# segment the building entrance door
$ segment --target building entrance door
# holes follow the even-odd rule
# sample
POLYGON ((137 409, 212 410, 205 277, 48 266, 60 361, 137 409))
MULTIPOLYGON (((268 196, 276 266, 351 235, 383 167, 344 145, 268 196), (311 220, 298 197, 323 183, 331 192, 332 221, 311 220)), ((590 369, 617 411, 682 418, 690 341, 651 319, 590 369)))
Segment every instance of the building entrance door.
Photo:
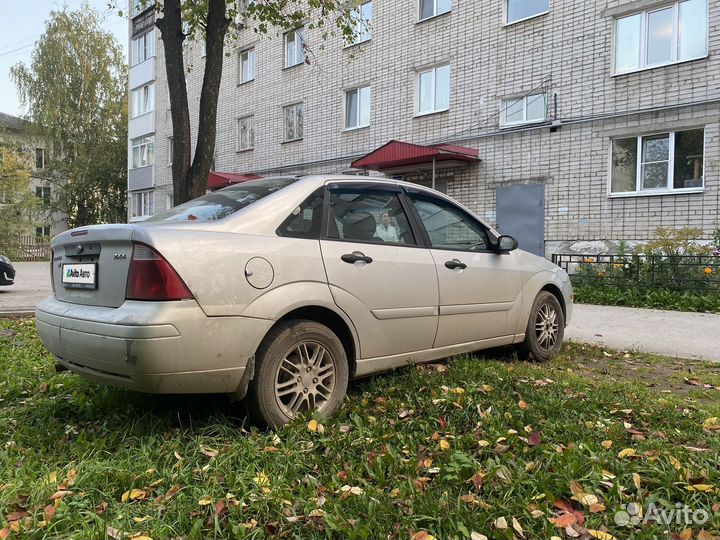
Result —
POLYGON ((545 227, 545 184, 521 184, 496 188, 496 218, 498 229, 501 234, 513 236, 518 240, 519 248, 539 256, 545 256, 545 243, 544 239, 545 227))

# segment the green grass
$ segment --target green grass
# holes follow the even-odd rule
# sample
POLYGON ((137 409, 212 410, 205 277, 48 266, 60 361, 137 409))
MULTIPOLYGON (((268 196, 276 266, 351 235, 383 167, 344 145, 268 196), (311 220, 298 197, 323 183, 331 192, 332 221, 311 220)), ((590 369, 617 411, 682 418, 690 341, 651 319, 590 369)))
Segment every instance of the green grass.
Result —
MULTIPOLYGON (((714 514, 720 485, 720 432, 702 428, 707 418, 720 416, 717 366, 568 344, 556 360, 543 366, 504 359, 501 352, 489 358, 457 358, 444 363, 406 369, 354 383, 338 416, 313 433, 306 418, 278 431, 259 431, 247 425, 242 408, 221 397, 148 396, 94 385, 70 373, 56 374, 30 320, 0 321, 0 530, 12 538, 87 538, 148 536, 152 538, 409 538, 424 531, 437 538, 469 538, 473 531, 498 540, 521 536, 511 528, 515 517, 526 538, 568 537, 548 519, 560 513, 554 502, 568 500, 586 521, 574 527, 581 537, 591 537, 587 530, 608 531, 617 538, 650 538, 687 528, 682 524, 621 527, 612 518, 627 502, 652 503, 672 509, 677 502, 714 514), (573 480, 605 506, 592 508, 571 499, 573 480), (713 487, 707 492, 686 489, 698 483, 713 487), (635 449, 636 457, 619 457, 620 450, 635 449), (129 500, 123 502, 123 494, 135 489, 129 500)), ((703 528, 718 533, 720 516, 713 515, 703 528)))

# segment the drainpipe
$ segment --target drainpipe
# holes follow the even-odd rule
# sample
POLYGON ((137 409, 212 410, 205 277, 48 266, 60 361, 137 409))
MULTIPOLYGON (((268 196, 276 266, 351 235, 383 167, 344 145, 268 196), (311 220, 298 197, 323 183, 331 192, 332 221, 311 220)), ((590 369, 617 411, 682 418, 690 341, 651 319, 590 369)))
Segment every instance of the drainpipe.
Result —
POLYGON ((436 162, 435 158, 433 158, 432 163, 432 189, 435 190, 436 186, 436 162))

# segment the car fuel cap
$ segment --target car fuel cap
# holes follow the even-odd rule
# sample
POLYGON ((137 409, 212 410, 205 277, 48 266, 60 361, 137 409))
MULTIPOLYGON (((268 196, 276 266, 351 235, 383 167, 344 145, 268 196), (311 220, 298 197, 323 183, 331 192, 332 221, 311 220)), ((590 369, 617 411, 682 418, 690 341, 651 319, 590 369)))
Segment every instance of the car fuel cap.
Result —
POLYGON ((245 269, 245 275, 248 282, 251 286, 257 289, 264 289, 270 286, 274 279, 274 270, 269 261, 261 257, 254 257, 247 262, 245 269))

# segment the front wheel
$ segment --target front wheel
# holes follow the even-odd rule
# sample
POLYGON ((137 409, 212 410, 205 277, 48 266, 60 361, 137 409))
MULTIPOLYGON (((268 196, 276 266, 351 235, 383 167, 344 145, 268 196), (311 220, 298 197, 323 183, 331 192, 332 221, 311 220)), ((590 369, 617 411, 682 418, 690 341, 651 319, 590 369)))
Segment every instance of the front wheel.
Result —
POLYGON ((259 348, 256 357, 256 371, 247 396, 248 404, 252 419, 256 423, 271 427, 278 427, 309 411, 316 411, 324 416, 332 416, 340 406, 346 393, 349 376, 347 357, 341 342, 328 327, 312 321, 299 320, 286 322, 269 333, 259 348))
POLYGON ((525 339, 520 348, 522 356, 540 362, 545 362, 554 356, 561 348, 564 336, 565 320, 561 305, 556 296, 547 291, 541 291, 536 298, 532 307, 525 334, 525 339))

